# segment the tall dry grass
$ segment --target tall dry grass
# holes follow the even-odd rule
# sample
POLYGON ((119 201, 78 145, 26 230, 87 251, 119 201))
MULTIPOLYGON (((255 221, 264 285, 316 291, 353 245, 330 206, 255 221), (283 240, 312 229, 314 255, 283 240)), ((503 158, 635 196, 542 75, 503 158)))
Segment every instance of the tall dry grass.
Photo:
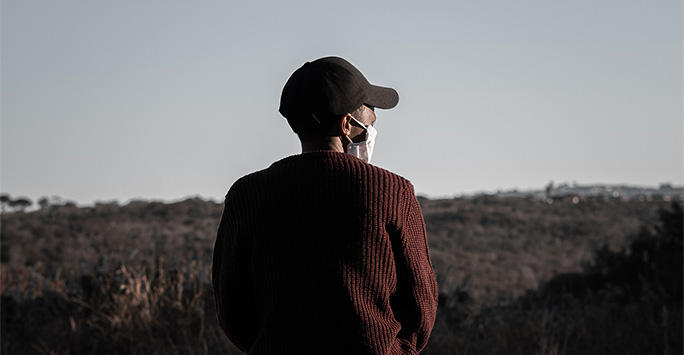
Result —
MULTIPOLYGON (((185 263, 179 270, 162 261, 154 270, 141 269, 133 270, 123 265, 104 272, 78 275, 73 273, 45 276, 32 267, 15 272, 2 269, 2 354, 240 354, 221 332, 216 321, 208 268, 195 262, 185 263)), ((536 354, 542 355, 602 354, 681 354, 682 308, 670 308, 653 300, 625 305, 614 303, 591 303, 567 297, 555 306, 544 305, 542 301, 531 308, 514 301, 474 309, 458 304, 441 306, 433 333, 424 354, 536 354)))
POLYGON ((69 272, 66 276, 60 272, 50 275, 39 272, 40 267, 27 267, 20 270, 2 270, 2 351, 6 354, 239 354, 218 327, 215 315, 209 268, 195 261, 181 261, 176 268, 161 258, 153 268, 142 267, 135 269, 123 265, 110 269, 88 270, 84 273, 69 272))

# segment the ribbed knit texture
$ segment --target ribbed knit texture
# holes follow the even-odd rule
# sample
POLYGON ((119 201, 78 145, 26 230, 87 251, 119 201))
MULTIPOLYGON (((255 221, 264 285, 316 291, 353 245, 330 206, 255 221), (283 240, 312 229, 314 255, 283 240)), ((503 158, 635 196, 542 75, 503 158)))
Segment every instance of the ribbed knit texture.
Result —
POLYGON ((215 246, 213 265, 213 284, 219 323, 226 334, 237 347, 250 354, 415 354, 425 346, 434 322, 437 303, 437 287, 429 255, 423 219, 413 188, 408 180, 347 154, 325 151, 292 156, 279 161, 267 168, 239 179, 228 192, 215 246))

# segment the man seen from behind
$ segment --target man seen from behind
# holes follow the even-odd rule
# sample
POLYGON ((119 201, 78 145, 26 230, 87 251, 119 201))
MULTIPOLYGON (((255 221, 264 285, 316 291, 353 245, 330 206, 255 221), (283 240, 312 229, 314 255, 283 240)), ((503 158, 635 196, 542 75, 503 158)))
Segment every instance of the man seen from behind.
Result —
POLYGON ((223 331, 238 348, 250 354, 416 354, 425 346, 434 323, 437 304, 437 287, 428 249, 424 222, 412 183, 400 176, 370 164, 377 132, 374 127, 377 109, 392 109, 400 99, 394 89, 372 85, 351 63, 339 57, 327 57, 306 63, 291 75, 282 92, 279 110, 301 141, 302 153, 277 161, 267 168, 242 177, 228 191, 215 245, 212 274, 218 319, 223 331))

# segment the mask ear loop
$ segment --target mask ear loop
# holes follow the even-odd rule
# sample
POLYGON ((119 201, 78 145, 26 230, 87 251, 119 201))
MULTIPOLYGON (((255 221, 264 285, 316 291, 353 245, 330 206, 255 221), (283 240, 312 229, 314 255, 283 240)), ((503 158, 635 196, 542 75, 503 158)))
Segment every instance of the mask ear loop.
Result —
MULTIPOLYGON (((366 132, 366 134, 364 140, 365 142, 368 138, 369 134, 369 129, 370 125, 368 125, 368 126, 362 123, 354 117, 350 115, 350 117, 362 127, 366 132)), ((350 144, 354 144, 353 140, 347 135, 345 135, 350 144)))
POLYGON ((362 123, 358 120, 352 116, 350 116, 351 118, 364 128, 364 130, 368 131, 368 129, 369 125, 366 125, 362 123))

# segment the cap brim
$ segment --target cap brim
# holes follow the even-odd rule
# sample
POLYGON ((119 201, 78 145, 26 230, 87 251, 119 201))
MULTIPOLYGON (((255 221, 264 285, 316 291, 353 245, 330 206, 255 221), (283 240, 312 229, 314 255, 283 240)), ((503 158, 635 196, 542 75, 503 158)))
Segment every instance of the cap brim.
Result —
POLYGON ((391 88, 376 86, 371 84, 365 104, 370 105, 377 108, 384 109, 389 109, 394 108, 398 104, 399 98, 397 91, 391 88))

